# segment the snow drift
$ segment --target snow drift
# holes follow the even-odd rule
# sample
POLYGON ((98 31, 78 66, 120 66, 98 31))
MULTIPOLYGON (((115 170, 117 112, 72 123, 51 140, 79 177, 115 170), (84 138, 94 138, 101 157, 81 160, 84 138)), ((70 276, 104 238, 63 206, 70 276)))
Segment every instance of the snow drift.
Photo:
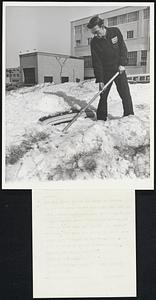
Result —
MULTIPOLYGON (((56 85, 46 84, 38 85, 32 88, 24 88, 7 93, 6 102, 6 181, 19 181, 30 180, 49 181, 87 179, 99 179, 146 178, 150 177, 150 126, 149 117, 150 113, 149 84, 144 85, 140 84, 130 86, 135 111, 135 115, 122 118, 122 109, 121 100, 114 86, 112 88, 108 100, 109 117, 107 122, 99 121, 95 121, 81 117, 72 125, 67 133, 63 135, 62 130, 66 124, 55 126, 47 125, 43 126, 38 122, 39 118, 50 113, 69 111, 74 108, 79 109, 85 105, 98 90, 98 85, 93 80, 79 83, 67 83, 56 85)), ((96 110, 98 99, 92 104, 92 108, 96 110)))

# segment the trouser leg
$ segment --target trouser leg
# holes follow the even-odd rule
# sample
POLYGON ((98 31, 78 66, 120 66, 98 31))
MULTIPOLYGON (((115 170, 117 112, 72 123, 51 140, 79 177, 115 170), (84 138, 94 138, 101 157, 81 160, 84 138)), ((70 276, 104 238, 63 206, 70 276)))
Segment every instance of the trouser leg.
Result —
MULTIPOLYGON (((112 85, 112 82, 103 93, 101 93, 99 102, 97 110, 97 120, 102 120, 106 121, 107 117, 107 99, 110 89, 112 85)), ((106 80, 104 83, 106 84, 106 80)))
POLYGON ((123 73, 117 76, 114 81, 115 81, 116 87, 117 85, 117 90, 122 100, 123 108, 124 112, 124 116, 128 116, 130 114, 134 114, 132 100, 130 93, 130 91, 126 75, 126 72, 123 72, 123 73))

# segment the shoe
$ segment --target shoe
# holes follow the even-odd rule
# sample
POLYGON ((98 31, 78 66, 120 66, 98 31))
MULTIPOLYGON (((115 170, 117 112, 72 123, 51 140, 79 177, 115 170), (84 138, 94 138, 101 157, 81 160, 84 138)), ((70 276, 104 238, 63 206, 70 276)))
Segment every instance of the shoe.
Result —
POLYGON ((134 115, 134 111, 133 113, 125 114, 124 113, 123 117, 126 117, 130 115, 134 115))
POLYGON ((107 116, 106 118, 100 119, 97 118, 97 121, 107 121, 107 116))

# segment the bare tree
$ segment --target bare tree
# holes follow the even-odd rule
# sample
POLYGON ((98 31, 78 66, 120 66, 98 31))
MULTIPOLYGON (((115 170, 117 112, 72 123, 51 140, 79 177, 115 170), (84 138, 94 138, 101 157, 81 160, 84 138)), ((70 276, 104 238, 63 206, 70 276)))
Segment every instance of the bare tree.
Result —
POLYGON ((56 56, 56 60, 57 60, 60 66, 60 83, 61 81, 61 80, 63 68, 65 64, 68 59, 68 57, 63 58, 59 56, 56 56))
POLYGON ((75 69, 73 67, 73 83, 75 80, 75 69))

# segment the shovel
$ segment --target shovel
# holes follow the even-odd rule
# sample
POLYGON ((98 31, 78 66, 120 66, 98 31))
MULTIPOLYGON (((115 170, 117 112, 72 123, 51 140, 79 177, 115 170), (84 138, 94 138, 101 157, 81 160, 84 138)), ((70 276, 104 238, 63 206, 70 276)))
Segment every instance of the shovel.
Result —
POLYGON ((106 83, 102 90, 95 94, 92 99, 88 102, 86 106, 80 110, 77 114, 67 126, 65 126, 65 127, 62 131, 62 132, 66 132, 69 128, 82 114, 89 106, 98 96, 106 90, 106 89, 113 81, 119 74, 119 72, 116 72, 114 76, 106 83))

